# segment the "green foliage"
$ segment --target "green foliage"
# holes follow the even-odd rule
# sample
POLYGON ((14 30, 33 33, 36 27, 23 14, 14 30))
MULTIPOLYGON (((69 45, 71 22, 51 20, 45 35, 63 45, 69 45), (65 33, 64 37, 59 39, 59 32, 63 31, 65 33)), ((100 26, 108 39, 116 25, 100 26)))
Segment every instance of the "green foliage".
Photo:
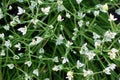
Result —
MULTIPOLYGON (((4 80, 67 80, 65 79, 72 80, 109 80, 107 79, 114 80, 119 80, 120 78, 120 38, 120 28, 119 19, 120 15, 114 12, 120 8, 120 4, 119 0, 87 0, 89 1, 83 0, 2 0, 0 4, 0 62, 0 77, 4 80)), ((119 12, 120 14, 120 9, 119 12)))

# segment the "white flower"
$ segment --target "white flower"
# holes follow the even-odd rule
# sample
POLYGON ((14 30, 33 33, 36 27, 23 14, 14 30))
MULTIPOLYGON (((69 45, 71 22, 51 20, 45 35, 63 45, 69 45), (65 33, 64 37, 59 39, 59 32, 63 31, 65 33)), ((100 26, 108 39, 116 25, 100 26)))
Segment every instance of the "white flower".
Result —
POLYGON ((41 37, 37 36, 35 37, 36 41, 36 44, 38 44, 44 39, 41 37))
POLYGON ((18 55, 14 55, 13 58, 13 59, 17 59, 18 61, 19 57, 18 55))
POLYGON ((59 6, 63 4, 63 1, 61 0, 57 0, 58 7, 59 6))
POLYGON ((108 10, 108 6, 107 3, 103 5, 103 9, 107 11, 108 10))
POLYGON ((17 50, 21 50, 21 45, 22 44, 18 43, 14 46, 17 48, 19 49, 17 50))
POLYGON ((8 69, 13 69, 14 68, 14 64, 8 64, 6 65, 10 68, 8 69))
POLYGON ((84 54, 89 58, 87 59, 92 60, 95 56, 96 54, 92 51, 88 50, 87 46, 86 48, 87 44, 86 42, 81 48, 80 52, 79 50, 80 54, 84 54))
POLYGON ((82 20, 78 21, 79 28, 80 26, 81 28, 83 24, 83 20, 82 20))
POLYGON ((49 15, 48 14, 50 10, 50 7, 49 6, 45 8, 41 8, 41 10, 45 15, 49 15))
POLYGON ((63 39, 64 39, 62 35, 63 34, 60 34, 56 41, 56 45, 59 45, 63 43, 63 39))
POLYGON ((109 68, 112 70, 114 70, 116 66, 116 64, 112 63, 110 65, 109 63, 109 68))
POLYGON ((119 45, 120 43, 120 38, 118 41, 119 45))
POLYGON ((17 23, 21 23, 19 17, 20 16, 15 16, 13 19, 13 21, 17 23))
POLYGON ((37 5, 37 2, 35 1, 31 1, 33 0, 29 1, 31 2, 30 9, 34 9, 37 5))
POLYGON ((101 37, 97 34, 98 33, 93 32, 93 37, 95 40, 101 37))
POLYGON ((13 9, 11 5, 10 5, 8 9, 11 10, 13 9))
POLYGON ((98 11, 94 11, 94 16, 98 16, 99 14, 99 9, 98 11))
POLYGON ((93 71, 91 70, 87 70, 83 69, 83 76, 85 77, 93 74, 93 71))
POLYGON ((109 75, 111 74, 110 71, 115 69, 116 65, 117 64, 112 63, 107 66, 109 67, 107 67, 102 71, 105 73, 109 75))
POLYGON ((95 49, 96 48, 97 48, 101 45, 102 41, 100 40, 94 40, 95 49))
POLYGON ((86 14, 81 13, 83 12, 78 12, 78 16, 80 19, 84 18, 86 14))
POLYGON ((12 27, 16 26, 17 24, 15 21, 11 21, 10 24, 12 27))
POLYGON ((58 71, 59 69, 59 67, 55 65, 52 69, 54 71, 58 71))
POLYGON ((4 37, 4 33, 1 33, 0 36, 1 39, 5 38, 4 37))
POLYGON ((67 47, 69 48, 73 43, 69 41, 67 41, 66 46, 67 47))
POLYGON ((88 51, 88 53, 86 54, 89 60, 92 60, 95 56, 96 54, 92 51, 88 51))
MULTIPOLYGON (((76 38, 77 34, 77 30, 76 32, 73 32, 73 37, 76 38)), ((74 40, 74 39, 73 38, 73 40, 74 40)))
POLYGON ((15 16, 14 18, 13 16, 13 19, 10 23, 10 24, 12 27, 16 26, 16 25, 21 23, 20 18, 19 20, 19 16, 15 16))
POLYGON ((31 80, 31 77, 27 74, 25 74, 25 80, 31 80))
POLYGON ((72 38, 73 42, 76 38, 75 34, 76 35, 77 35, 75 32, 74 35, 72 38))
POLYGON ((113 17, 115 16, 110 13, 110 15, 108 21, 112 22, 110 21, 116 21, 118 19, 113 17))
POLYGON ((59 70, 62 70, 63 69, 63 65, 58 65, 59 70))
POLYGON ((108 54, 110 57, 110 59, 115 59, 116 55, 116 53, 119 51, 117 49, 113 48, 108 52, 108 54))
POLYGON ((103 72, 109 75, 112 74, 110 72, 110 68, 108 67, 104 69, 103 72))
POLYGON ((55 27, 53 25, 49 25, 50 29, 53 29, 55 27))
POLYGON ((115 59, 116 55, 116 53, 108 52, 108 54, 110 57, 110 59, 115 59))
POLYGON ((17 54, 21 57, 23 57, 23 53, 21 53, 17 54))
POLYGON ((2 19, 4 15, 3 14, 1 7, 0 9, 0 19, 2 19))
POLYGON ((33 70, 33 75, 34 73, 37 77, 39 74, 38 69, 34 69, 36 70, 33 70))
POLYGON ((83 0, 76 0, 77 4, 80 4, 82 1, 83 0))
POLYGON ((81 54, 86 54, 88 52, 87 43, 83 44, 80 51, 78 52, 81 54))
POLYGON ((39 20, 35 18, 36 19, 32 19, 31 21, 35 26, 37 24, 39 20))
POLYGON ((85 65, 78 60, 77 63, 77 69, 79 69, 79 68, 84 66, 85 65))
POLYGON ((45 53, 45 50, 42 48, 41 47, 39 51, 40 55, 41 53, 45 53))
POLYGON ((57 0, 57 6, 58 4, 57 8, 58 12, 63 11, 64 10, 63 1, 64 0, 57 0))
POLYGON ((65 77, 69 80, 72 80, 73 78, 73 72, 72 71, 68 71, 67 73, 67 77, 65 77))
POLYGON ((67 57, 62 57, 63 61, 62 59, 62 64, 64 64, 70 61, 68 59, 67 57))
POLYGON ((107 3, 105 4, 99 7, 102 7, 100 8, 102 12, 106 12, 105 13, 108 11, 108 7, 107 3))
POLYGON ((77 32, 79 31, 78 28, 74 28, 74 31, 77 32))
POLYGON ((36 40, 34 39, 32 39, 32 43, 31 41, 29 45, 31 46, 36 45, 36 40))
POLYGON ((61 22, 61 21, 65 20, 61 18, 63 17, 59 14, 57 18, 57 21, 61 22))
POLYGON ((36 36, 35 39, 32 39, 32 42, 29 44, 30 46, 39 44, 43 39, 42 37, 36 36))
POLYGON ((8 24, 2 27, 6 30, 9 30, 10 28, 10 26, 8 24))
POLYGON ((11 41, 9 40, 5 41, 5 44, 3 44, 7 47, 12 47, 11 41))
POLYGON ((90 22, 88 20, 86 23, 86 26, 89 26, 90 22))
POLYGON ((81 48, 82 49, 86 50, 87 51, 88 50, 87 45, 87 43, 84 43, 81 48))
POLYGON ((19 28, 18 31, 19 31, 23 34, 21 35, 25 35, 27 31, 27 27, 25 26, 26 27, 19 28))
POLYGON ((5 56, 5 50, 2 50, 0 56, 5 56))
POLYGON ((72 40, 75 40, 78 32, 78 28, 74 28, 74 30, 72 40))
POLYGON ((108 30, 109 31, 106 31, 104 35, 105 41, 111 41, 111 39, 114 39, 117 34, 116 32, 112 32, 108 30))
POLYGON ((119 15, 120 15, 120 9, 116 9, 115 12, 116 13, 119 15))
POLYGON ((53 71, 57 71, 62 70, 62 67, 64 66, 60 65, 56 66, 56 64, 52 69, 53 71))
POLYGON ((117 53, 119 51, 117 49, 113 48, 111 50, 112 53, 117 53))
POLYGON ((41 55, 39 55, 38 58, 39 59, 41 60, 43 56, 41 55))
MULTIPOLYGON (((120 80, 120 77, 117 79, 120 80)), ((110 0, 112 1, 114 0, 110 0)))
POLYGON ((64 10, 65 9, 63 5, 58 5, 57 10, 59 12, 64 10))
POLYGON ((32 62, 31 61, 27 61, 23 64, 26 64, 29 68, 32 64, 32 62))
POLYGON ((66 17, 69 18, 72 16, 68 13, 66 13, 66 17))
POLYGON ((54 62, 59 62, 58 57, 58 56, 55 57, 51 60, 54 62))
POLYGON ((105 4, 103 5, 103 9, 107 11, 108 10, 108 6, 109 5, 105 4))
POLYGON ((11 39, 13 39, 15 37, 12 35, 7 36, 11 39))
POLYGON ((21 15, 21 14, 25 13, 25 10, 20 7, 18 7, 18 11, 17 15, 21 15))

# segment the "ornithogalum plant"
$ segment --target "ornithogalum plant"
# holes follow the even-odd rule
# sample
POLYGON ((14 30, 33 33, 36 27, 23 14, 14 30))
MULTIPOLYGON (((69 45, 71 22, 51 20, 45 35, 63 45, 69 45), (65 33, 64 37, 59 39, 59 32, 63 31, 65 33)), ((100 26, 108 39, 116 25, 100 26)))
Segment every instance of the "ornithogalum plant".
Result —
POLYGON ((120 80, 120 26, 119 22, 120 18, 120 0, 1 0, 0 5, 0 76, 1 80, 109 80, 120 80))

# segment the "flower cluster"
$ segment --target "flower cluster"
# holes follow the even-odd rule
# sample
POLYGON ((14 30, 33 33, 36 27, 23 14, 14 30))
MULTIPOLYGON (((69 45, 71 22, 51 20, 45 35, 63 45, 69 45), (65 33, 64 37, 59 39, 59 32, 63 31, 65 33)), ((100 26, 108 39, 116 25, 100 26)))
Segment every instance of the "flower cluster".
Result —
POLYGON ((83 43, 83 47, 82 45, 80 52, 79 50, 80 54, 85 54, 88 58, 90 60, 94 59, 95 55, 96 55, 92 50, 88 50, 87 45, 87 43, 85 43, 84 45, 83 43))
POLYGON ((115 69, 116 65, 114 63, 110 63, 112 64, 108 64, 110 65, 104 69, 103 72, 109 75, 111 74, 110 71, 115 69))
POLYGON ((0 6, 0 64, 0 78, 2 76, 4 80, 9 80, 7 79, 16 80, 65 80, 63 79, 70 80, 78 80, 82 79, 87 80, 96 80, 100 79, 101 80, 107 79, 114 80, 120 79, 119 76, 120 70, 119 72, 120 66, 119 67, 120 59, 120 50, 119 46, 120 42, 120 29, 118 21, 120 16, 120 9, 116 9, 120 6, 119 4, 119 0, 102 1, 96 0, 89 1, 81 0, 11 0, 7 1, 2 0, 0 6), (108 66, 105 65, 108 64, 108 66))

